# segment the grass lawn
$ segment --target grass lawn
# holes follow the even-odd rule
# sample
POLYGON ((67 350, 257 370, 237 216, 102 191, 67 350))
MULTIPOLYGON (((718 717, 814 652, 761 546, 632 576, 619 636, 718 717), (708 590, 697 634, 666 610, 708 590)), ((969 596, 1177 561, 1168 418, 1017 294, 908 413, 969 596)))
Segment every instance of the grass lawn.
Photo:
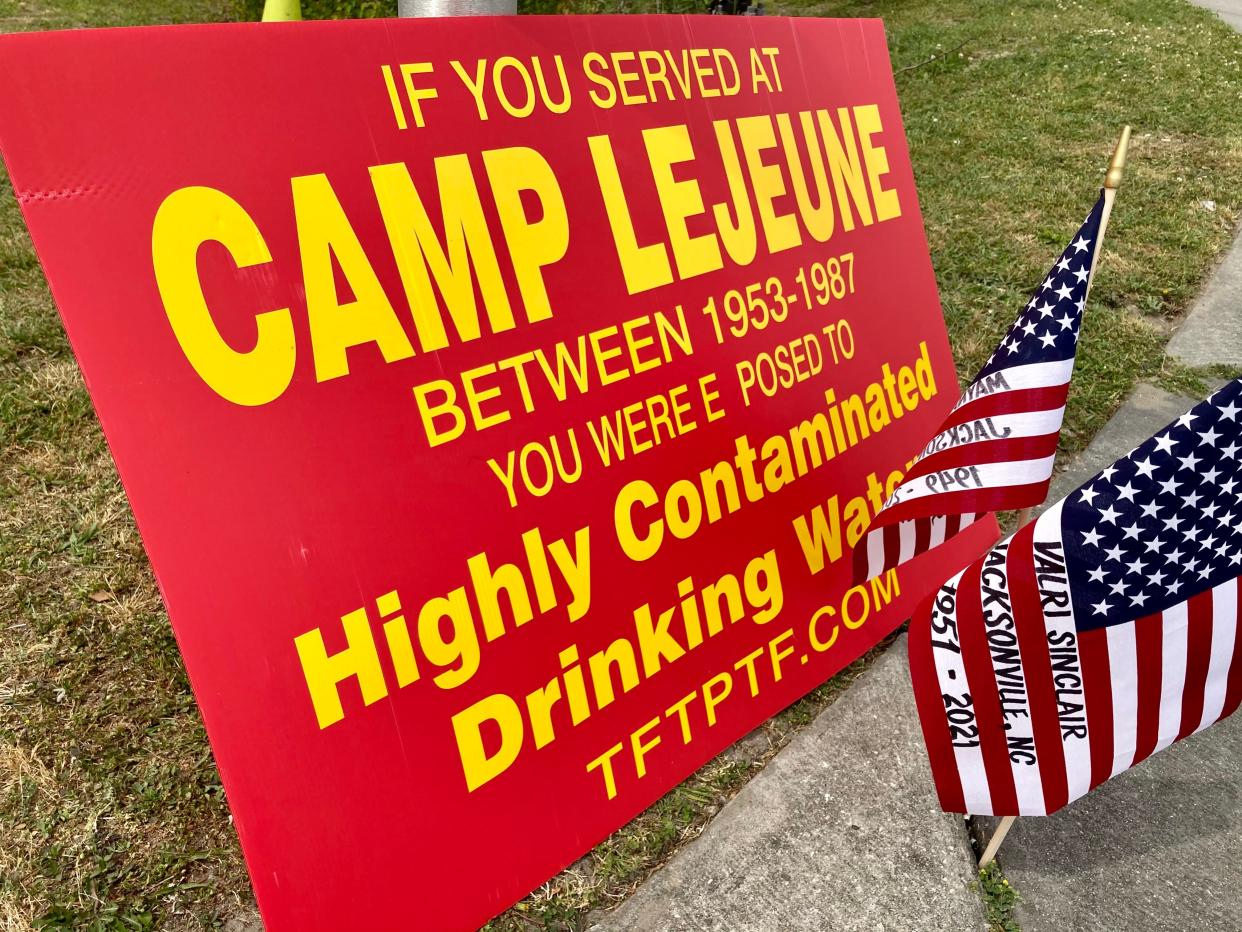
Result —
POLYGON ((1195 396, 1205 390, 1197 376, 1165 360, 1162 347, 1235 227, 1242 196, 1242 38, 1214 17, 1177 0, 1120 0, 1007 4, 946 0, 887 2, 778 0, 773 6, 786 13, 885 17, 892 51, 898 86, 943 306, 961 376, 972 377, 1093 202, 1112 148, 1124 122, 1134 126, 1129 161, 1087 311, 1062 442, 1063 454, 1083 448, 1141 377, 1155 379, 1195 396))
MULTIPOLYGON (((1088 311, 1064 440, 1070 452, 1084 446, 1138 379, 1151 378, 1193 393, 1204 375, 1166 363, 1162 345, 1231 234, 1242 198, 1242 40, 1207 14, 1171 0, 1110 0, 979 4, 973 0, 890 0, 886 2, 776 0, 768 12, 885 17, 944 308, 963 376, 981 363, 1091 204, 1113 141, 1125 121, 1136 127, 1131 160, 1088 311)), ((7 182, 0 171, 0 698, 0 929, 196 929, 217 926, 251 899, 249 887, 207 742, 133 521, 7 182)), ((494 929, 573 928, 589 909, 616 900, 710 816, 783 741, 858 672, 856 666, 713 763, 599 848, 493 924, 494 929)), ((233 0, 0 0, 0 30, 212 20, 236 16, 233 0)), ((385 3, 360 0, 351 6, 361 12, 383 11, 385 3)), ((572 2, 537 0, 530 7, 566 9, 572 2)), ((592 9, 616 9, 616 3, 587 0, 592 9)))

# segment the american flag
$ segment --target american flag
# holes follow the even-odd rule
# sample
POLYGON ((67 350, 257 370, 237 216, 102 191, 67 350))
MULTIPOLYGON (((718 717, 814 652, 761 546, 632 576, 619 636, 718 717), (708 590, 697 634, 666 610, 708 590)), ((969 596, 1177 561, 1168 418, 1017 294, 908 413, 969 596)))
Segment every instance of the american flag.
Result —
POLYGON ((1103 195, 991 356, 873 520, 854 552, 854 576, 861 581, 882 573, 944 542, 986 512, 1035 506, 1043 502, 1050 482, 1094 259, 1098 251, 1106 200, 1103 195))
POLYGON ((1232 714, 1242 701, 1242 638, 1238 638, 1239 574, 1242 570, 1242 380, 1234 381, 1100 473, 946 583, 918 612, 910 633, 910 659, 915 692, 941 804, 948 811, 1001 815, 1046 815, 1172 743, 1232 714))

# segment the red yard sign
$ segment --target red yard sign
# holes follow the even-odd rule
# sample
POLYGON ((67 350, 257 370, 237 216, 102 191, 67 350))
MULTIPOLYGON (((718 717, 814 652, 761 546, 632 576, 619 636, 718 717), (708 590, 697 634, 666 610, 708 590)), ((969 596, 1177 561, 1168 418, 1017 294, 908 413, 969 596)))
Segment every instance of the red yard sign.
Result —
POLYGON ((915 600, 990 542, 990 522, 894 573, 852 588, 850 549, 957 393, 880 22, 650 17, 567 17, 220 26, 12 35, 0 39, 0 146, 149 552, 217 758, 262 911, 271 930, 469 928, 496 914, 636 814, 722 749, 857 657, 906 618, 915 600))

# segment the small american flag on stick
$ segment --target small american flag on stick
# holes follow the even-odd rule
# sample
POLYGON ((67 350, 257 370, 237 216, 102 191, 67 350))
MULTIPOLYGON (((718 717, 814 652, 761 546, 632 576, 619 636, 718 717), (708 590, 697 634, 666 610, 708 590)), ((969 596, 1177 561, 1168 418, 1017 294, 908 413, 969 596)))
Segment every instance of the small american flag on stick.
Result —
POLYGON ((1242 638, 1238 637, 1239 575, 1242 570, 1242 380, 1234 381, 1106 469, 946 583, 917 613, 910 631, 910 660, 916 698, 942 807, 948 811, 1008 816, 1049 814, 1172 743, 1231 715, 1242 702, 1242 638))
POLYGON ((1101 197, 992 355, 887 500, 854 551, 854 577, 860 581, 876 576, 944 542, 986 512, 1030 508, 1043 502, 1050 483, 1083 316, 1093 274, 1124 167, 1131 127, 1125 127, 1109 165, 1101 197))
POLYGON ((943 542, 987 512, 1023 508, 1040 504, 1045 499, 1052 472, 1093 266, 1105 228, 1110 190, 1100 199, 991 356, 879 512, 855 550, 854 575, 859 581, 878 575, 943 542))

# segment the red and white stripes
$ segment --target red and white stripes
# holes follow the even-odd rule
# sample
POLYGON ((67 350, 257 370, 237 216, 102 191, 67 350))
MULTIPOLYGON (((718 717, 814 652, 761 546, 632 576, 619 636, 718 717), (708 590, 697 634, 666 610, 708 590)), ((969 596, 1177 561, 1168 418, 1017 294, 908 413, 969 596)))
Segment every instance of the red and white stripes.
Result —
POLYGON ((1165 747, 1233 713, 1242 701, 1242 639, 1238 632, 1239 589, 1236 577, 1163 612, 1107 627, 1081 629, 1072 607, 1059 504, 948 582, 916 617, 910 632, 910 656, 916 696, 940 800, 945 810, 994 815, 1039 815, 1051 813, 1165 747))
POLYGON ((855 552, 855 577, 860 581, 880 574, 947 540, 987 512, 1031 507, 1044 501, 1052 474, 1073 364, 1073 358, 1011 367, 982 376, 971 385, 876 516, 855 552))

